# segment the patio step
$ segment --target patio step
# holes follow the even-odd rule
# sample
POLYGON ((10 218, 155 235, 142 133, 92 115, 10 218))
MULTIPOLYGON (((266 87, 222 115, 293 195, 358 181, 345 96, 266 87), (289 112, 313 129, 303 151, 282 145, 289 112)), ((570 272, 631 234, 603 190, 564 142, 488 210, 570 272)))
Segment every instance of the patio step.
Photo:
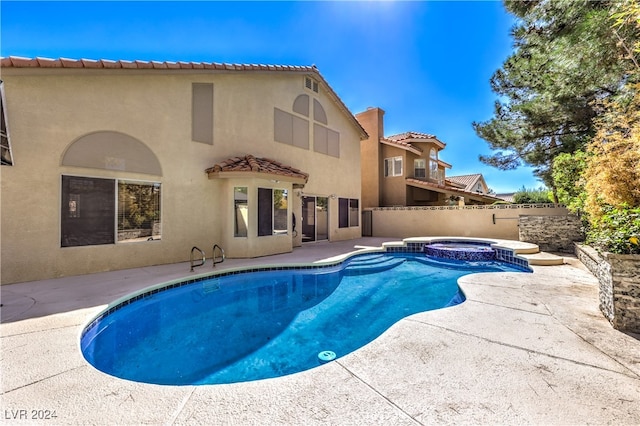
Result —
POLYGON ((539 253, 525 254, 519 254, 519 256, 527 259, 530 265, 547 266, 560 265, 564 264, 564 258, 556 255, 544 252, 537 252, 539 253))

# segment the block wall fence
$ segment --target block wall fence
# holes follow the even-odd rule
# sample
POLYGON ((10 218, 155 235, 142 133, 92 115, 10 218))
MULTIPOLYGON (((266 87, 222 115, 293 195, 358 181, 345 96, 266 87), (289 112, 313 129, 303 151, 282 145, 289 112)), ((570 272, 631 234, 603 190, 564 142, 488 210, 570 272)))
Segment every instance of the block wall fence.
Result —
MULTIPOLYGON (((400 207, 382 207, 365 209, 363 213, 363 235, 378 237, 404 238, 426 236, 448 236, 490 238, 518 240, 520 239, 519 224, 522 216, 536 216, 565 218, 570 216, 565 206, 556 204, 515 204, 513 205, 434 206, 400 207), (366 234, 364 223, 369 224, 370 219, 370 235, 366 234)), ((562 228, 566 225, 564 219, 552 219, 559 224, 562 223, 562 228)), ((534 226, 548 226, 539 224, 534 226)), ((538 235, 544 234, 536 231, 538 235)), ((572 245, 570 251, 574 251, 572 245)))

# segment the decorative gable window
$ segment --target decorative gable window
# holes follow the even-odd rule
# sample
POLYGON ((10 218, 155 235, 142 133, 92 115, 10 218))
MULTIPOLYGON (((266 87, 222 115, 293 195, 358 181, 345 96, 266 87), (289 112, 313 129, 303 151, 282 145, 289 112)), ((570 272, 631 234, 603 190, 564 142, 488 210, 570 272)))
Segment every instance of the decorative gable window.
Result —
POLYGON ((386 177, 403 176, 402 165, 402 159, 401 155, 396 157, 386 158, 384 161, 384 176, 386 177))
POLYGON ((310 77, 306 76, 305 76, 304 80, 304 84, 305 88, 314 91, 312 92, 318 93, 319 91, 319 86, 317 81, 310 77))

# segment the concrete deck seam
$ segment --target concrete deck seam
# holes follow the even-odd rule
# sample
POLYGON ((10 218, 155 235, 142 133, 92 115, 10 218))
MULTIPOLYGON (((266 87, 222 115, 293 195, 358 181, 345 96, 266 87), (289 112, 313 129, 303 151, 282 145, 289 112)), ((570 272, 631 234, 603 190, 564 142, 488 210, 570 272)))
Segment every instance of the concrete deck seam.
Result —
POLYGON ((178 418, 184 409, 184 408, 188 402, 191 398, 196 389, 197 388, 193 385, 187 395, 185 395, 185 396, 173 414, 172 417, 168 423, 168 424, 175 425, 178 418))
POLYGON ((34 381, 17 387, 9 390, 0 392, 0 395, 5 395, 10 393, 36 384, 50 379, 82 368, 88 367, 85 365, 81 365, 76 367, 65 370, 56 374, 51 375, 34 381))
POLYGON ((344 369, 346 372, 361 383, 363 384, 386 401, 392 406, 402 413, 414 422, 419 425, 424 426, 424 424, 420 422, 391 400, 351 370, 339 360, 335 360, 334 362, 344 369))
MULTIPOLYGON (((472 337, 491 343, 524 351, 528 353, 535 354, 555 359, 572 363, 578 365, 592 368, 617 374, 636 380, 640 381, 640 377, 636 374, 630 371, 627 367, 623 365, 625 371, 629 371, 633 374, 629 375, 622 372, 609 369, 579 361, 550 354, 523 347, 511 344, 464 332, 433 324, 415 319, 411 319, 405 318, 404 320, 413 322, 447 331, 456 334, 472 337)), ((620 365, 617 361, 616 363, 620 365)))
POLYGON ((544 316, 552 316, 552 315, 545 303, 540 302, 540 304, 544 306, 548 313, 543 313, 525 309, 502 305, 501 304, 493 303, 488 302, 474 299, 467 298, 467 301, 478 303, 480 304, 494 306, 514 310, 531 314, 539 315, 544 316))
POLYGON ((0 338, 5 338, 21 336, 39 333, 45 333, 54 330, 60 330, 68 328, 77 328, 82 326, 82 323, 78 323, 78 324, 59 327, 55 327, 43 329, 35 330, 19 333, 14 334, 0 335, 0 338))
POLYGON ((631 374, 631 376, 639 380, 640 380, 640 375, 636 373, 627 366, 614 357, 609 354, 593 344, 593 343, 586 340, 579 334, 570 327, 562 322, 552 313, 551 316, 556 322, 578 338, 585 343, 612 361, 620 366, 631 374))

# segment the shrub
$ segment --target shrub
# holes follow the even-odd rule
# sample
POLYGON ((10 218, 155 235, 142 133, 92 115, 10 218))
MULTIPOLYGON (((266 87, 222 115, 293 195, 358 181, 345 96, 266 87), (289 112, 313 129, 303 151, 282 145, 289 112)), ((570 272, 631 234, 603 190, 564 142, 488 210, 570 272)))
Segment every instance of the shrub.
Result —
POLYGON ((606 206, 602 207, 602 214, 596 223, 592 223, 591 229, 587 233, 586 242, 602 252, 605 251, 618 254, 640 254, 640 207, 630 207, 625 205, 621 207, 606 206))
POLYGON ((514 194, 514 203, 519 204, 540 204, 551 203, 552 199, 549 192, 546 188, 532 189, 528 189, 523 186, 521 189, 514 194))

